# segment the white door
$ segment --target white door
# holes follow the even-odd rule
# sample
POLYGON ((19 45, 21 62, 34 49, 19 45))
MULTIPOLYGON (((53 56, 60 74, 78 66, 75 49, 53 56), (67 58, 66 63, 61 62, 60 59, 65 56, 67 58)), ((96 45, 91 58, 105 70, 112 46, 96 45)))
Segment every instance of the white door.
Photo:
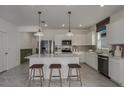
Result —
POLYGON ((7 70, 7 37, 6 33, 2 32, 0 32, 0 72, 7 70))

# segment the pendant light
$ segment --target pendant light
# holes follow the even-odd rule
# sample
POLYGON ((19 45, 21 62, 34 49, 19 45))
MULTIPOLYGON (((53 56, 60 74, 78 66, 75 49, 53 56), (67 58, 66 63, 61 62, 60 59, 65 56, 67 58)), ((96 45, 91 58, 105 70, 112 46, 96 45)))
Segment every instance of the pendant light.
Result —
POLYGON ((69 19, 69 29, 67 34, 65 35, 68 36, 73 36, 73 32, 72 34, 70 24, 70 19, 71 11, 68 11, 69 19))
POLYGON ((38 32, 37 32, 33 35, 41 37, 44 36, 43 32, 41 30, 41 18, 40 20, 41 16, 41 11, 38 11, 39 19, 39 28, 38 32))

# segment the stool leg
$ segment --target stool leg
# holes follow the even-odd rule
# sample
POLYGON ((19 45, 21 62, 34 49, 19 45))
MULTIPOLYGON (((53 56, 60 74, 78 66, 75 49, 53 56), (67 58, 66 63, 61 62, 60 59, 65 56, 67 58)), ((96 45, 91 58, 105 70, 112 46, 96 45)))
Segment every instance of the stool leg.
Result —
POLYGON ((51 68, 50 73, 49 83, 48 87, 50 87, 51 80, 52 76, 52 72, 53 68, 52 70, 51 68))
POLYGON ((44 72, 42 67, 42 71, 43 81, 44 79, 44 72))
POLYGON ((78 73, 78 69, 76 68, 77 79, 77 81, 79 77, 78 73))
POLYGON ((61 74, 61 70, 59 69, 60 81, 60 85, 62 88, 62 81, 61 74))
POLYGON ((79 76, 81 87, 82 85, 81 76, 80 69, 78 69, 79 71, 79 76))
POLYGON ((33 70, 33 79, 34 81, 35 73, 35 67, 33 70))
POLYGON ((69 75, 70 67, 68 70, 67 82, 69 79, 69 75))
POLYGON ((31 70, 29 73, 29 79, 31 82, 32 76, 32 67, 31 70))
POLYGON ((72 69, 70 69, 69 72, 69 88, 71 84, 71 79, 72 69))
POLYGON ((32 73, 32 67, 31 70, 29 73, 29 87, 31 85, 32 73))
POLYGON ((40 77, 41 87, 42 85, 42 80, 41 73, 41 69, 39 69, 39 73, 40 77))

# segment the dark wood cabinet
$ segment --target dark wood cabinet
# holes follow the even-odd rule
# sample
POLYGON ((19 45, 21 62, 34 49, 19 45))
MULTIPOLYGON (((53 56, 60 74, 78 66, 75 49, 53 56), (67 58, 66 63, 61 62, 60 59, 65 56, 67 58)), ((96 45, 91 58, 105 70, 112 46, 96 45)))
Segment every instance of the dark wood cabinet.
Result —
POLYGON ((29 61, 29 60, 24 57, 28 56, 32 55, 32 49, 20 49, 20 63, 22 64, 29 61))

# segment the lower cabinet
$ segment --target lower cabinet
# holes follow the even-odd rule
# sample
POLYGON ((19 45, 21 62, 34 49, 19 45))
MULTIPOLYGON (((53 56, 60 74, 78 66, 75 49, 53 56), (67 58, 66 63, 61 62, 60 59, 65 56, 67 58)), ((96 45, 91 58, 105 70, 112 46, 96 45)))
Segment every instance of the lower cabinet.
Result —
POLYGON ((80 63, 85 63, 86 59, 85 58, 85 52, 83 52, 79 55, 79 59, 80 63))
POLYGON ((120 86, 124 86, 124 59, 118 58, 110 58, 109 61, 109 76, 111 79, 112 80, 119 84, 120 86))
POLYGON ((94 53, 87 52, 86 55, 86 64, 88 65, 96 70, 98 70, 98 64, 97 59, 97 55, 98 54, 94 53))
POLYGON ((85 55, 86 57, 85 52, 75 52, 72 54, 75 54, 79 56, 79 62, 81 63, 85 63, 86 62, 85 55))
POLYGON ((20 49, 20 63, 22 64, 26 62, 28 62, 29 59, 27 59, 24 57, 32 55, 32 49, 20 49))

